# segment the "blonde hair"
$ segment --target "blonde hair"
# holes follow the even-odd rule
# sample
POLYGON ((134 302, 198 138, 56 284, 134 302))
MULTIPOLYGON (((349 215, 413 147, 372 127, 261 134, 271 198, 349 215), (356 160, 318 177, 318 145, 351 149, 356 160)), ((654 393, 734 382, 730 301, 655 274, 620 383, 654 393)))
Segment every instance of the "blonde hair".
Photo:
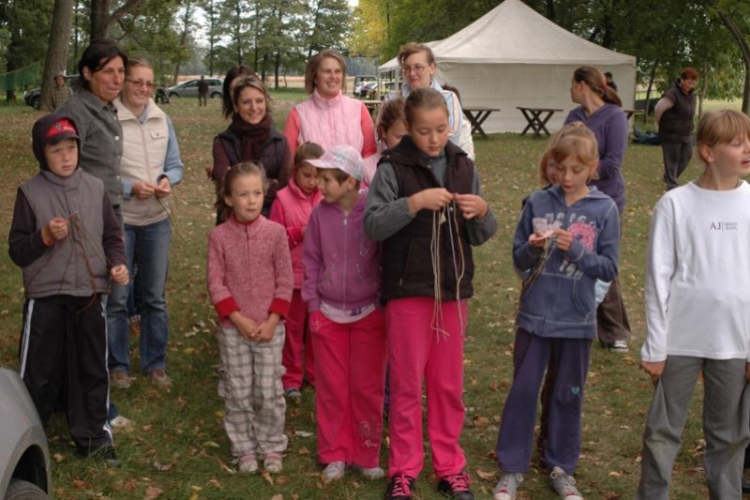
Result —
POLYGON ((413 123, 415 116, 416 110, 430 110, 440 108, 444 110, 448 118, 449 116, 448 107, 445 99, 439 91, 429 87, 425 87, 412 90, 406 100, 404 108, 404 112, 409 129, 413 123))
POLYGON ((740 112, 734 110, 725 109, 706 113, 700 120, 697 131, 697 150, 702 160, 706 163, 706 159, 703 153, 703 148, 710 148, 717 145, 730 143, 739 137, 750 139, 750 117, 740 112))
MULTIPOLYGON (((549 151, 551 159, 557 163, 561 163, 567 158, 573 156, 577 161, 590 166, 596 165, 599 159, 598 148, 598 144, 595 135, 582 122, 578 121, 564 126, 560 131, 559 129, 557 138, 552 137, 549 151)), ((593 168, 588 180, 590 181, 597 179, 596 169, 593 168)))
POLYGON ((539 162, 539 175, 541 183, 545 185, 553 184, 549 178, 547 172, 547 167, 550 162, 554 160, 552 156, 552 150, 556 145, 561 135, 562 129, 560 129, 552 134, 549 140, 545 150, 539 162))
POLYGON ((264 83, 256 76, 242 76, 237 82, 232 90, 232 102, 236 105, 239 101, 242 92, 247 88, 252 88, 257 90, 263 94, 265 98, 267 107, 266 111, 267 115, 271 111, 270 104, 270 96, 264 83))
POLYGON ((222 220, 228 220, 233 212, 233 208, 226 203, 225 198, 231 197, 235 181, 240 177, 248 175, 254 175, 259 177, 264 195, 268 192, 268 182, 265 170, 262 166, 253 162, 243 162, 234 165, 229 169, 219 187, 219 195, 217 203, 217 210, 222 216, 222 220))
POLYGON ((312 94, 315 89, 315 80, 319 67, 324 59, 331 58, 338 62, 342 71, 342 84, 341 89, 342 93, 346 93, 346 61, 340 53, 332 49, 326 49, 312 57, 308 62, 305 73, 305 92, 308 94, 312 94))

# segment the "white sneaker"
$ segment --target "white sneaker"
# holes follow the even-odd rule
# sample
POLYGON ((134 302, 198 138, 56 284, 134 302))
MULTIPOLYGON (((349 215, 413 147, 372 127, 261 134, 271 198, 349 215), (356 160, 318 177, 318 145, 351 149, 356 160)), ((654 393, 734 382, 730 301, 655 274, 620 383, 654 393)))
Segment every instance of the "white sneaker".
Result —
POLYGON ((245 455, 240 458, 238 462, 238 471, 241 473, 246 473, 250 474, 258 472, 258 463, 255 455, 245 455))
POLYGON ((342 479, 344 475, 346 465, 344 461, 335 461, 328 464, 325 468, 322 473, 322 479, 325 484, 342 479))
POLYGON ((575 485, 575 479, 571 476, 567 475, 565 471, 556 465, 550 475, 553 488, 563 500, 584 500, 582 495, 575 485))
POLYGON ((283 469, 282 457, 280 453, 267 453, 264 457, 264 465, 265 471, 269 473, 276 474, 281 473, 283 469))
POLYGON ((518 487, 523 481, 523 475, 520 473, 505 473, 501 478, 493 491, 493 500, 515 500, 518 487))
POLYGON ((379 467, 368 468, 364 468, 359 466, 353 466, 353 468, 359 472, 363 476, 367 479, 372 480, 377 480, 381 479, 385 477, 385 473, 383 469, 379 467))

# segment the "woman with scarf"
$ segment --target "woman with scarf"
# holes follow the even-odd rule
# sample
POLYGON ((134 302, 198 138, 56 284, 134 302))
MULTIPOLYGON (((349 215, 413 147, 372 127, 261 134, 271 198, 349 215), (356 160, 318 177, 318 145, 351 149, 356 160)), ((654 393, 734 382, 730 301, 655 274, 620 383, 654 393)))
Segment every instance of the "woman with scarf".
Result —
MULTIPOLYGON (((274 129, 269 107, 269 95, 264 84, 257 77, 242 77, 231 90, 234 110, 231 116, 232 122, 226 130, 215 137, 213 148, 213 168, 211 176, 217 186, 217 200, 221 191, 220 187, 226 173, 232 165, 243 162, 252 161, 264 167, 269 184, 268 190, 265 196, 262 214, 268 218, 277 191, 286 185, 291 167, 292 157, 286 138, 274 129)), ((217 224, 223 222, 221 214, 217 213, 217 224)))

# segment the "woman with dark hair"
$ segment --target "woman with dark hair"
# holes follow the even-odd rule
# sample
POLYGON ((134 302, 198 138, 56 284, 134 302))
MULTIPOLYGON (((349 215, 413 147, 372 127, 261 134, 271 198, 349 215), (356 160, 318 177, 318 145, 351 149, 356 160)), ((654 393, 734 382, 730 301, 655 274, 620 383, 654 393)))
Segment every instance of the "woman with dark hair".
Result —
POLYGON ((301 143, 310 142, 317 143, 326 150, 336 145, 348 145, 359 151, 366 165, 365 181, 369 184, 374 174, 378 156, 373 121, 365 105, 361 101, 345 96, 346 62, 338 51, 327 49, 313 56, 307 64, 305 75, 305 91, 310 95, 308 99, 294 106, 288 117, 283 131, 293 154, 301 143))
MULTIPOLYGON (((622 103, 617 93, 605 84, 605 79, 600 70, 592 66, 583 66, 575 70, 571 85, 571 100, 580 105, 568 114, 565 124, 577 121, 583 122, 594 134, 597 140, 599 155, 598 179, 590 183, 600 191, 614 199, 619 212, 621 229, 625 200, 625 184, 622 174, 622 165, 628 139, 628 120, 621 108, 622 103)), ((619 278, 615 278, 597 311, 598 335, 601 343, 610 350, 616 352, 626 352, 631 333, 629 322, 620 291, 619 278)))
MULTIPOLYGON (((124 196, 122 207, 127 263, 131 276, 136 274, 134 266, 137 262, 137 284, 140 296, 138 311, 141 316, 140 351, 140 367, 151 383, 161 388, 168 388, 172 380, 166 373, 166 352, 169 325, 166 301, 166 286, 170 245, 172 229, 166 204, 174 186, 182 180, 184 170, 172 121, 155 103, 151 96, 154 88, 154 72, 150 63, 143 59, 133 58, 127 63, 126 80, 122 94, 115 102, 122 127, 124 149, 121 164, 121 174, 124 196)), ((128 294, 134 285, 113 287, 108 304, 108 324, 109 368, 112 386, 124 389, 130 387, 130 338, 128 324, 128 294)))
POLYGON ((86 48, 78 64, 79 78, 78 87, 73 96, 62 104, 55 112, 75 120, 80 138, 80 168, 103 181, 118 219, 122 220, 120 206, 122 202, 122 183, 120 177, 120 159, 122 155, 122 131, 113 102, 120 94, 125 77, 125 67, 128 61, 127 56, 112 39, 102 39, 93 42, 86 48))
POLYGON ((688 165, 692 157, 692 138, 694 125, 695 101, 694 88, 700 76, 694 68, 688 67, 682 70, 680 77, 672 88, 666 91, 656 105, 654 112, 654 119, 658 126, 658 133, 661 143, 663 153, 664 171, 663 179, 668 190, 678 186, 678 179, 688 165))
POLYGON ((233 99, 233 93, 234 87, 240 79, 242 77, 253 77, 258 78, 258 74, 249 67, 245 65, 236 65, 229 69, 223 82, 222 103, 222 111, 224 118, 230 118, 234 112, 233 99))
MULTIPOLYGON (((270 112, 269 103, 270 98, 265 86, 257 77, 244 76, 230 83, 233 110, 231 114, 232 122, 226 130, 214 138, 213 151, 213 165, 211 176, 217 186, 219 194, 224 177, 231 166, 244 162, 254 162, 264 167, 269 186, 265 195, 262 213, 267 218, 270 214, 270 208, 276 197, 276 192, 286 185, 291 170, 292 156, 285 137, 275 130, 270 112)), ((217 224, 223 222, 222 215, 217 212, 217 224)))

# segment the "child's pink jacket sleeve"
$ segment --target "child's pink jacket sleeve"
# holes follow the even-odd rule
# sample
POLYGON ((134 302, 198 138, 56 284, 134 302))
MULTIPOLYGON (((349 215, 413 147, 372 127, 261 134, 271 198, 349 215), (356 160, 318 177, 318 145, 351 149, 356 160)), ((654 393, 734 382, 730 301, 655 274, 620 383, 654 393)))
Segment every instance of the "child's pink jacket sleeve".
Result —
POLYGON ((287 227, 283 206, 279 199, 277 198, 272 205, 269 217, 270 220, 276 222, 285 228, 289 247, 293 248, 302 243, 304 238, 302 232, 302 227, 288 226, 287 227))
POLYGON ((209 294, 216 311, 221 319, 227 318, 230 314, 240 309, 228 288, 226 285, 226 270, 224 248, 216 232, 212 231, 209 236, 209 244, 207 264, 207 281, 209 294))

